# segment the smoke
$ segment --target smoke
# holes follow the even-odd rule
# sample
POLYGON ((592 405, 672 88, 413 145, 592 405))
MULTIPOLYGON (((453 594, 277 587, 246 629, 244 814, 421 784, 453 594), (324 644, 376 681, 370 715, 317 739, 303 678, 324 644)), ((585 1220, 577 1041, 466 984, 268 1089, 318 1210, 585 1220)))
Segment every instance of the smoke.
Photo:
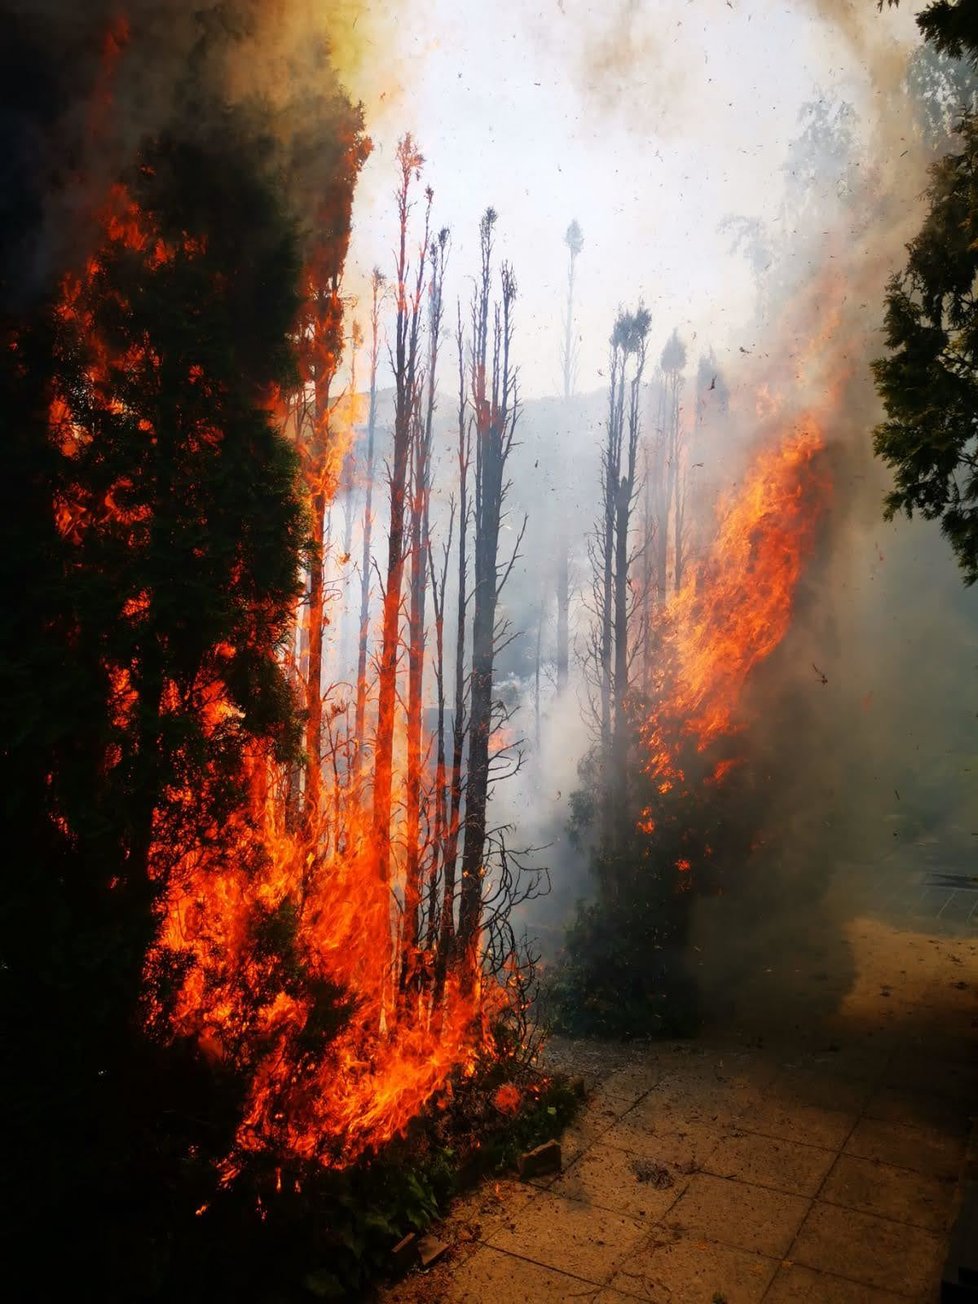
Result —
MULTIPOLYGON (((966 864, 978 823, 970 786, 976 705, 972 686, 978 636, 973 605, 935 525, 881 520, 887 473, 873 460, 871 431, 882 415, 868 364, 882 352, 883 293, 922 217, 931 145, 920 136, 916 109, 906 89, 907 60, 919 43, 910 22, 827 2, 811 6, 824 40, 859 70, 850 105, 838 90, 814 94, 784 155, 785 194, 776 218, 766 225, 753 219, 759 300, 754 320, 743 322, 742 347, 719 357, 716 368, 732 387, 730 415, 707 430, 696 496, 705 535, 711 506, 736 487, 754 451, 783 437, 813 413, 828 445, 823 460, 834 489, 817 548, 797 592, 792 628, 778 652, 755 673, 744 702, 739 748, 747 763, 725 798, 730 820, 755 838, 753 854, 729 873, 722 896, 700 898, 693 909, 688 952, 711 1017, 760 1030, 801 1023, 836 1006, 853 978, 845 924, 913 880, 936 855, 945 868, 966 864)), ((589 742, 577 693, 560 702, 546 695, 540 737, 517 792, 498 791, 497 803, 528 842, 546 843, 556 891, 548 902, 534 904, 532 924, 551 945, 576 896, 590 895, 585 859, 567 842, 567 777, 589 742)), ((589 105, 605 117, 625 116, 622 87, 643 68, 652 78, 664 57, 638 5, 624 4, 601 14, 603 37, 577 41, 588 54, 580 85, 589 105)), ((534 684, 524 669, 519 717, 524 736, 533 736, 534 684)), ((684 111, 701 82, 683 72, 676 107, 684 111)), ((632 125, 647 123, 647 103, 635 101, 632 125)), ((681 111, 662 130, 689 129, 681 111)), ((663 339, 671 322, 655 323, 663 339)))
POLYGON ((107 188, 135 163, 143 144, 166 130, 220 141, 232 128, 230 110, 250 110, 267 140, 282 185, 300 215, 312 211, 312 196, 350 136, 350 107, 343 82, 355 83, 372 30, 349 0, 314 5, 308 0, 128 0, 88 0, 83 6, 67 0, 2 0, 0 11, 5 37, 0 59, 6 94, 0 120, 0 246, 0 305, 20 311, 50 291, 61 272, 85 256, 107 188))
POLYGON ((971 850, 969 768, 975 705, 972 685, 978 625, 949 550, 934 526, 921 521, 884 524, 881 513, 887 473, 872 458, 871 431, 882 415, 868 365, 884 349, 880 329, 886 280, 903 264, 905 243, 920 226, 928 151, 915 132, 893 49, 872 60, 864 28, 847 6, 822 6, 840 13, 847 39, 863 54, 889 109, 856 132, 848 182, 834 203, 824 197, 809 209, 810 232, 780 250, 779 280, 756 327, 764 359, 754 383, 775 390, 786 369, 793 376, 794 400, 819 402, 834 495, 818 548, 798 592, 792 630, 770 662, 756 675, 745 704, 755 789, 742 814, 758 828, 759 845, 724 897, 698 901, 690 940, 708 1008, 714 1016, 759 1030, 803 1023, 835 1006, 853 978, 844 925, 917 880, 935 851, 945 869, 966 864, 971 850))

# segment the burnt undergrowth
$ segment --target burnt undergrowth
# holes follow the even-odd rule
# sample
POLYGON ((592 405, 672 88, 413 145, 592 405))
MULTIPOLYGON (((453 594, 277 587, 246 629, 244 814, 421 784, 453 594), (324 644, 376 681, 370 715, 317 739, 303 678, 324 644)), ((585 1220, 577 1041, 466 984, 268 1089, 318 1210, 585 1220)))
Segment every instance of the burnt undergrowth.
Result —
POLYGON ((100 1126, 86 1133, 60 1118, 40 1145, 33 1129, 19 1143, 35 1145, 34 1181, 22 1190, 21 1218, 12 1218, 5 1229, 9 1235, 22 1223, 46 1228, 58 1254, 42 1261, 20 1241, 20 1253, 7 1261, 19 1284, 15 1296, 23 1302, 56 1299, 65 1292, 106 1302, 234 1299, 255 1304, 308 1304, 309 1300, 360 1300, 395 1269, 390 1250, 409 1232, 421 1233, 446 1212, 453 1197, 486 1175, 514 1169, 519 1154, 560 1134, 579 1108, 580 1096, 565 1078, 545 1076, 518 1059, 499 1060, 454 1083, 451 1092, 413 1121, 406 1133, 342 1169, 267 1153, 244 1155, 233 1150, 240 1089, 234 1076, 222 1073, 189 1044, 161 1052, 147 1042, 138 1073, 129 1059, 126 1082, 102 1080, 100 1126), (126 1145, 109 1146, 115 1117, 123 1107, 129 1112, 126 1145), (220 1179, 230 1153, 236 1173, 228 1183, 220 1179))

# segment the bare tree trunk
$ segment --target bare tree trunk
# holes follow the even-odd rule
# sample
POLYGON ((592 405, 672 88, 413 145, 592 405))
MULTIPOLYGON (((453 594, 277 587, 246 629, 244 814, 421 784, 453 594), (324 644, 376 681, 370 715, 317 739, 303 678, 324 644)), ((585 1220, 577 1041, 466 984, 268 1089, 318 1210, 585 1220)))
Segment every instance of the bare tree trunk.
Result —
POLYGON ((685 506, 684 454, 682 433, 680 395, 682 379, 678 370, 671 374, 671 446, 670 450, 672 502, 673 544, 673 588, 677 593, 681 587, 685 558, 684 510, 685 506))
MULTIPOLYGON (((345 616, 352 606, 350 595, 352 586, 351 562, 354 519, 354 496, 356 483, 357 441, 357 428, 355 420, 358 402, 357 389, 357 361, 363 341, 362 331, 358 320, 353 320, 350 337, 351 367, 350 371, 349 406, 350 441, 343 463, 341 485, 343 500, 343 530, 340 562, 342 569, 342 611, 345 616)), ((349 673, 351 666, 350 647, 351 623, 344 618, 340 624, 341 633, 340 664, 344 678, 349 673)))
MULTIPOLYGON (((627 452, 619 483, 616 503, 614 597, 615 629, 614 712, 608 804, 614 816, 613 842, 623 833, 628 811, 627 788, 629 664, 631 651, 630 620, 632 609, 629 586, 631 520, 636 490, 636 468, 640 426, 639 411, 641 385, 645 359, 645 337, 643 332, 640 337, 628 341, 628 351, 636 355, 635 369, 631 380, 627 422, 627 452)), ((620 383, 624 391, 624 358, 620 383)))
POLYGON ((627 817, 628 699, 633 642, 631 624, 635 606, 630 589, 632 513, 635 501, 640 424, 641 386, 650 316, 642 305, 634 313, 618 312, 610 339, 608 422, 601 472, 602 505, 592 557, 596 625, 592 654, 599 694, 597 753, 601 819, 601 839, 604 851, 601 890, 608 899, 616 897, 621 869, 612 855, 620 843, 627 817), (627 373, 630 358, 636 359, 630 382, 627 373))
POLYGON ((642 541, 641 564, 641 587, 642 619, 639 634, 641 641, 642 688, 646 694, 651 693, 653 661, 653 613, 655 598, 655 562, 656 528, 653 481, 654 467, 650 442, 647 437, 643 444, 643 479, 641 537, 642 541))
MULTIPOLYGON (((674 591, 678 591, 682 580, 685 541, 684 532, 683 442, 680 415, 680 396, 683 384, 682 370, 686 362, 686 349, 675 329, 669 338, 661 356, 660 367, 663 380, 663 429, 665 456, 665 488, 662 521, 664 536, 662 552, 672 551, 672 578, 674 591)), ((665 573, 659 599, 666 600, 665 573)))
POLYGON ((325 492, 313 493, 311 501, 315 546, 309 568, 309 594, 307 611, 308 649, 305 683, 306 713, 305 747, 306 755, 304 806, 304 820, 307 832, 311 834, 316 827, 322 788, 322 730, 323 712, 322 689, 324 604, 324 554, 326 545, 324 528, 326 505, 325 492))
POLYGON ((355 747, 353 761, 354 776, 358 779, 361 772, 365 729, 367 694, 367 658, 369 643, 370 597, 371 592, 370 573, 372 562, 372 534, 373 520, 372 503, 374 483, 376 417, 376 387, 379 341, 379 308, 384 282, 383 274, 375 268, 372 277, 371 336, 367 458, 365 470, 365 500, 363 518, 363 543, 362 547, 359 628, 355 716, 355 747))
POLYGON ((408 591, 407 648, 408 672, 406 718, 405 833, 405 869, 401 978, 402 988, 408 981, 416 965, 420 904, 420 812, 423 697, 427 552, 427 501, 429 466, 424 430, 420 426, 420 413, 415 412, 414 425, 408 553, 410 564, 408 591))
MULTIPOLYGON (((568 531, 562 518, 558 528, 556 582, 557 628, 556 664, 557 691, 560 695, 566 687, 569 668, 569 549, 568 531)), ((574 293, 576 260, 583 246, 583 237, 579 225, 574 220, 563 237, 569 252, 564 342, 562 352, 563 394, 568 413, 574 386, 575 356, 573 332, 574 293)))
POLYGON ((518 412, 515 377, 511 369, 512 309, 516 291, 515 279, 507 263, 502 266, 502 300, 494 306, 490 345, 490 307, 492 234, 496 213, 488 209, 480 227, 482 258, 481 274, 473 308, 472 398, 476 424, 475 551, 474 599, 469 738, 458 941, 463 964, 463 985, 469 990, 478 979, 478 941, 481 913, 489 780, 489 740, 491 731, 496 612, 500 583, 498 563, 499 530, 505 491, 504 474, 518 412))
POLYGON ((443 229, 432 245, 428 308, 427 403, 422 426, 419 412, 414 447, 412 483, 408 660, 405 889, 403 941, 402 984, 408 984, 416 964, 420 930, 421 872, 420 818, 422 771, 426 601, 429 552, 429 506, 433 417, 435 408, 442 307, 443 278, 448 239, 448 229, 443 229))
POLYGON ((306 714, 305 748, 306 757, 303 817, 307 835, 312 836, 318 824, 322 786, 323 665, 325 605, 325 559, 328 545, 326 521, 327 505, 331 497, 328 484, 331 409, 330 391, 339 359, 339 349, 332 347, 337 334, 341 335, 343 307, 338 279, 329 286, 316 288, 312 301, 312 317, 309 350, 313 397, 311 427, 305 447, 307 479, 311 489, 310 499, 314 547, 309 569, 309 587, 307 612, 308 646, 305 682, 306 714))
POLYGON ((434 952, 441 925, 438 891, 441 854, 444 848, 448 824, 448 784, 446 750, 444 637, 445 598, 447 587, 447 576, 455 518, 455 504, 452 500, 440 582, 435 570, 433 556, 429 540, 428 555, 434 612, 435 654, 434 665, 437 711, 436 736, 436 767, 434 789, 434 821, 431 860, 428 875, 425 944, 426 951, 434 952))
POLYGON ((657 606, 665 601, 668 586, 669 510, 671 495, 670 462, 668 453, 669 407, 666 375, 660 373, 661 381, 658 414, 654 436, 654 475, 653 479, 655 506, 655 598, 657 606))
POLYGON ((423 159, 408 133, 398 145, 400 180, 396 198, 399 223, 396 324, 393 363, 395 383, 395 411, 393 452, 389 475, 390 511, 386 584, 383 597, 382 638, 378 683, 378 714, 374 764, 374 840, 379 877, 386 883, 390 878, 394 730, 400 638, 401 601, 405 563, 404 532, 408 469, 417 386, 420 305, 428 245, 427 222, 414 287, 409 291, 407 241, 411 179, 418 176, 423 159))
POLYGON ((538 609, 535 652, 534 697, 535 743, 538 753, 540 748, 541 738, 541 665, 542 639, 544 619, 544 602, 542 596, 538 609))
POLYGON ((607 766, 610 753, 612 733, 612 702, 613 688, 615 527, 620 476, 623 413, 624 363, 621 347, 616 337, 619 327, 616 321, 609 365, 610 379, 607 430, 602 467, 603 515, 599 548, 601 570, 599 596, 600 624, 599 654, 600 666, 600 743, 603 767, 607 766))
POLYGON ((456 341, 458 365, 457 446, 459 493, 459 530, 454 682, 453 747, 449 805, 442 858, 444 875, 438 952, 435 976, 435 994, 438 999, 443 990, 448 968, 454 953, 456 880, 462 797, 462 761, 467 728, 465 663, 467 595, 468 481, 471 451, 469 438, 465 373, 464 340, 460 304, 457 309, 456 341))

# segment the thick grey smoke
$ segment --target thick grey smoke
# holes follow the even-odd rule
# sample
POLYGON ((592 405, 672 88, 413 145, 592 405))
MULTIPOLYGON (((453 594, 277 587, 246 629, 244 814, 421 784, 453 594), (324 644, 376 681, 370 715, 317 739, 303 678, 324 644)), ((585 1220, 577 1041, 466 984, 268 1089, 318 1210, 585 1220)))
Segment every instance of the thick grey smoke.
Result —
POLYGON ((233 107, 254 114, 256 133, 266 140, 270 161, 299 214, 310 221, 338 151, 350 138, 350 107, 339 84, 331 53, 355 23, 355 9, 337 4, 316 7, 299 0, 55 0, 2 0, 0 62, 5 94, 0 116, 0 287, 3 307, 24 309, 87 251, 107 189, 134 163, 144 142, 167 130, 217 139, 234 128, 227 113, 233 107))

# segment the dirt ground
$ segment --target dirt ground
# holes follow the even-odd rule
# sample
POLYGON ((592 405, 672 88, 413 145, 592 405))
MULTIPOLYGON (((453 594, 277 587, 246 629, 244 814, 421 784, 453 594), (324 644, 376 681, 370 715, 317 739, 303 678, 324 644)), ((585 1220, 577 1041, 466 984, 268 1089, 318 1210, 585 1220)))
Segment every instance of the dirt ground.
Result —
MULTIPOLYGON (((552 1301, 651 1301, 681 1304, 895 1304, 899 1301, 935 1301, 973 1115, 978 1113, 978 934, 965 920, 948 932, 932 909, 915 918, 859 916, 841 928, 837 943, 848 963, 834 967, 825 955, 818 960, 821 1007, 832 971, 846 974, 817 1020, 788 1020, 774 1033, 751 1026, 749 1002, 735 1028, 714 1029, 696 1040, 627 1047, 554 1040, 546 1052, 554 1065, 586 1078, 593 1090, 581 1117, 563 1138, 563 1172, 528 1184, 509 1179, 489 1182, 460 1200, 437 1233, 451 1248, 438 1264, 385 1290, 385 1304, 548 1304, 552 1301)), ((804 989, 808 976, 794 969, 794 989, 804 989)), ((777 984, 777 973, 758 978, 777 984)))

